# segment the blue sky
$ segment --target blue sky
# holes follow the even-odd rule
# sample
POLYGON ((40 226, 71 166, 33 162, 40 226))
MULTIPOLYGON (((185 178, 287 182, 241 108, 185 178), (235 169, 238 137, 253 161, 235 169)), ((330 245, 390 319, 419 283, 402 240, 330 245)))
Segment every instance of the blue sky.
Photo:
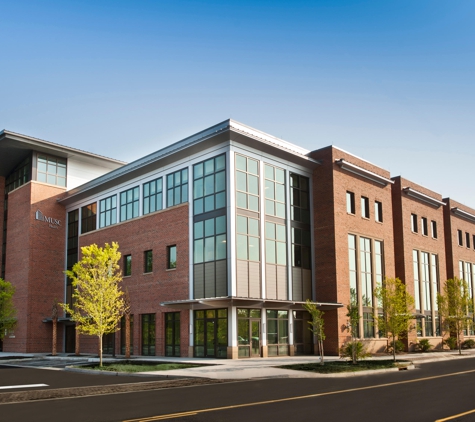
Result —
POLYGON ((257 1, 194 1, 172 0, 137 1, 0 0, 0 50, 2 61, 0 68, 0 127, 17 132, 128 161, 158 149, 230 117, 310 150, 333 144, 406 178, 475 208, 474 162, 475 106, 475 4, 472 0, 448 1, 257 1))

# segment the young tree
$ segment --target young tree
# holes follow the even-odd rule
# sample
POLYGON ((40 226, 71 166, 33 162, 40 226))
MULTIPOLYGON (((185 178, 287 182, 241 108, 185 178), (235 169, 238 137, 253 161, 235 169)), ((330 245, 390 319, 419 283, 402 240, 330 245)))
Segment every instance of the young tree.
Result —
POLYGON ((407 332, 413 329, 413 325, 412 321, 414 318, 414 300, 413 296, 409 294, 405 286, 399 278, 385 278, 381 286, 377 287, 374 293, 378 303, 377 307, 382 308, 382 314, 378 318, 378 327, 380 331, 385 333, 392 342, 393 356, 395 362, 396 359, 396 341, 406 335, 407 332))
POLYGON ((130 297, 127 289, 126 288, 125 297, 125 350, 125 359, 129 359, 131 354, 130 347, 130 318, 131 314, 130 309, 130 297))
POLYGON ((346 316, 348 317, 347 331, 348 331, 351 337, 351 345, 352 363, 357 364, 358 355, 357 352, 357 346, 359 334, 359 324, 361 317, 359 310, 356 289, 350 289, 350 302, 347 306, 347 312, 346 316))
POLYGON ((461 334, 465 326, 466 325, 471 323, 471 319, 468 314, 471 307, 471 299, 469 295, 468 285, 464 280, 456 278, 447 280, 446 280, 443 287, 443 294, 438 294, 437 297, 439 318, 440 316, 446 330, 456 333, 459 354, 461 354, 461 334))
POLYGON ((52 356, 56 356, 57 354, 57 334, 58 314, 58 304, 55 300, 52 307, 52 356))
POLYGON ((16 322, 15 318, 16 312, 13 302, 13 296, 15 292, 15 289, 10 282, 8 282, 0 278, 0 340, 3 340, 7 330, 11 329, 15 326, 16 322))
POLYGON ((320 361, 321 365, 324 365, 324 350, 323 341, 325 340, 324 325, 324 320, 323 318, 324 312, 319 310, 316 304, 307 299, 306 303, 302 306, 311 314, 312 320, 308 322, 309 326, 309 330, 313 333, 316 338, 320 355, 320 361))
POLYGON ((82 254, 82 259, 74 265, 71 271, 66 271, 67 276, 71 278, 73 287, 73 300, 74 304, 71 309, 67 304, 61 304, 62 308, 77 322, 76 328, 80 333, 97 336, 99 341, 99 348, 100 366, 102 366, 102 340, 104 335, 115 331, 120 320, 126 309, 123 297, 123 292, 119 286, 122 276, 118 263, 121 255, 118 249, 119 245, 113 241, 112 246, 106 243, 103 249, 95 244, 81 248, 82 254))

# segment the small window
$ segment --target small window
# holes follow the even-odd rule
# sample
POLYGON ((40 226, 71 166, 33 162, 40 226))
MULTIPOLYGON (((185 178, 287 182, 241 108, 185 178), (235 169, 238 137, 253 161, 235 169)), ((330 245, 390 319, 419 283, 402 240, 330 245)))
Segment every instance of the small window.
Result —
POLYGON ((422 217, 421 220, 421 225, 422 235, 427 236, 428 236, 428 222, 426 217, 422 217))
POLYGON ((379 222, 383 222, 382 203, 383 202, 375 201, 375 221, 379 222))
POLYGON ((432 219, 431 223, 431 227, 432 237, 435 239, 437 239, 438 235, 437 237, 437 225, 436 221, 433 221, 432 219))
POLYGON ((131 255, 125 255, 124 258, 124 276, 131 276, 131 270, 132 272, 131 264, 132 266, 131 259, 131 255))
POLYGON ((176 245, 172 245, 174 246, 168 246, 167 255, 167 268, 170 269, 175 269, 176 267, 177 254, 176 245))
POLYGON ((153 270, 153 255, 152 250, 149 250, 144 252, 144 273, 151 273, 153 270))
POLYGON ((465 234, 466 238, 466 247, 469 248, 470 248, 470 234, 466 232, 465 234))
POLYGON ((472 238, 472 243, 474 250, 475 248, 475 235, 473 235, 472 238))
POLYGON ((346 197, 347 213, 351 214, 355 214, 355 194, 352 192, 347 191, 346 193, 346 197))
POLYGON ((463 234, 461 230, 457 230, 458 238, 458 244, 459 246, 463 246, 463 234))
POLYGON ((361 209, 362 217, 366 218, 370 218, 369 205, 369 199, 366 197, 362 196, 361 199, 361 209))
POLYGON ((417 233, 418 233, 418 218, 416 214, 411 214, 411 228, 412 232, 417 233))

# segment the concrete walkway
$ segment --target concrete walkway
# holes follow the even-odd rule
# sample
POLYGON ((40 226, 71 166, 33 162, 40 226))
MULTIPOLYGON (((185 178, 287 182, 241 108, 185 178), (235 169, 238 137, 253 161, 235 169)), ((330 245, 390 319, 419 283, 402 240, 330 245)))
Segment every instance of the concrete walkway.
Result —
MULTIPOLYGON (((319 363, 319 356, 302 356, 244 359, 237 360, 219 359, 163 357, 143 357, 133 356, 141 361, 156 362, 201 364, 205 366, 166 371, 147 372, 142 374, 176 377, 194 377, 214 379, 242 379, 284 377, 300 378, 338 376, 355 376, 355 373, 349 373, 329 375, 325 375, 302 371, 296 371, 278 368, 278 366, 305 363, 319 363)), ((458 351, 449 351, 401 354, 397 355, 397 359, 411 361, 416 365, 422 363, 475 357, 475 349, 462 350, 463 355, 459 356, 458 351)), ((24 354, 0 352, 0 363, 15 363, 21 365, 22 360, 26 365, 25 358, 34 360, 39 359, 66 361, 71 365, 75 362, 87 360, 91 362, 98 361, 97 357, 82 356, 78 357, 62 354, 54 357, 43 354, 24 354)), ((391 356, 386 355, 368 358, 376 360, 392 358, 391 356)), ((325 362, 341 360, 337 357, 325 357, 325 362)), ((117 360, 106 355, 103 362, 112 362, 117 360)), ((360 371, 357 375, 364 375, 360 371)))

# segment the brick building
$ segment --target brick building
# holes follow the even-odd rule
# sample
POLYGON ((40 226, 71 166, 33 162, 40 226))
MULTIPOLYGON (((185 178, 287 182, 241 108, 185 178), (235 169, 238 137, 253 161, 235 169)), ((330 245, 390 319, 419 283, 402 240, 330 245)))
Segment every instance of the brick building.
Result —
MULTIPOLYGON (((407 341, 410 348, 420 337, 430 338, 436 347, 442 340, 435 299, 441 283, 453 275, 475 282, 475 211, 404 179, 391 176, 388 171, 332 146, 309 151, 229 119, 129 164, 6 131, 0 132, 0 192, 5 198, 5 207, 0 210, 2 234, 2 277, 16 286, 17 326, 5 336, 4 351, 45 352, 51 350, 51 308, 55 301, 71 302, 71 285, 62 272, 78 261, 81 246, 118 242, 122 256, 123 284, 130 296, 132 319, 132 349, 134 355, 184 356, 235 358, 277 356, 314 353, 314 348, 302 303, 311 298, 325 312, 327 353, 336 354, 348 338, 346 308, 353 293, 358 302, 362 318, 358 333, 372 351, 383 351, 387 344, 375 328, 374 288, 386 277, 400 277, 416 297, 418 328, 407 341)), ((65 315, 61 317, 57 349, 72 353, 75 346, 75 324, 65 315)), ((104 338, 105 353, 123 353, 125 346, 123 329, 104 338)), ((97 352, 96 339, 82 337, 81 352, 97 352)))

